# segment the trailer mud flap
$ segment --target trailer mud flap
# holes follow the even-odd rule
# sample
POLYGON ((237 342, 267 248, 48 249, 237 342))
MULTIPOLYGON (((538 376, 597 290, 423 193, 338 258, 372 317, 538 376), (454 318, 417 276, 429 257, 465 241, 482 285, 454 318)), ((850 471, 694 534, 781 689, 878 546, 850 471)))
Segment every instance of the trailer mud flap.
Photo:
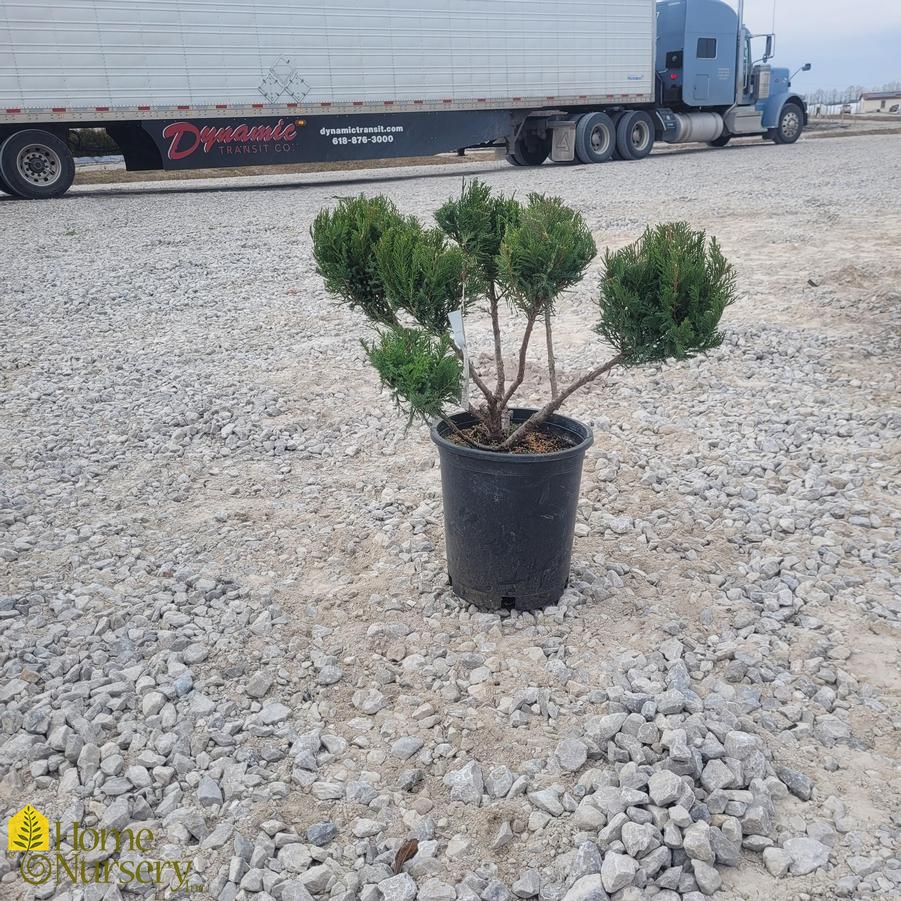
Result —
POLYGON ((142 126, 156 144, 165 169, 171 170, 334 161, 345 161, 429 155, 504 141, 514 131, 513 112, 501 110, 474 110, 470 111, 430 111, 401 113, 283 117, 266 117, 156 120, 144 122, 142 126))
POLYGON ((553 162, 572 162, 575 157, 576 120, 563 120, 547 124, 552 133, 552 140, 550 157, 553 162))

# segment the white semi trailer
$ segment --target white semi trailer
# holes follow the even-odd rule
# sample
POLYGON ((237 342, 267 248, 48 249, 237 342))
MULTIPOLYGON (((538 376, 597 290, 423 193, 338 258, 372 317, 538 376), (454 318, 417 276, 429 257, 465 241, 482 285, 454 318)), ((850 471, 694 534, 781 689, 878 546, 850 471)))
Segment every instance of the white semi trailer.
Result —
POLYGON ((0 0, 0 190, 25 198, 59 197, 75 177, 69 132, 79 128, 104 128, 119 147, 129 170, 177 169, 413 156, 484 146, 503 147, 514 165, 537 165, 548 159, 589 163, 645 157, 656 140, 721 142, 731 134, 762 133, 787 143, 796 139, 807 117, 802 100, 788 92, 787 71, 751 63, 750 38, 737 12, 721 0, 381 0, 362 5, 355 0, 0 0), (771 110, 774 86, 782 90, 777 109, 771 110), (786 103, 794 117, 782 122, 786 103))

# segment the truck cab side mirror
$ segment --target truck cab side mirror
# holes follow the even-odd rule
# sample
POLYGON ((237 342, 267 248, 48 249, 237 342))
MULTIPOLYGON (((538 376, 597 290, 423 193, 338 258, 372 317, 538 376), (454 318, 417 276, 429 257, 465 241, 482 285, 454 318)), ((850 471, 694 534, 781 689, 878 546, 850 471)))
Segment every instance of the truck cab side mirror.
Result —
POLYGON ((765 62, 771 58, 772 58, 774 49, 774 36, 770 34, 766 36, 766 42, 763 60, 765 62))
POLYGON ((802 67, 802 71, 810 71, 812 67, 810 63, 805 63, 802 67))

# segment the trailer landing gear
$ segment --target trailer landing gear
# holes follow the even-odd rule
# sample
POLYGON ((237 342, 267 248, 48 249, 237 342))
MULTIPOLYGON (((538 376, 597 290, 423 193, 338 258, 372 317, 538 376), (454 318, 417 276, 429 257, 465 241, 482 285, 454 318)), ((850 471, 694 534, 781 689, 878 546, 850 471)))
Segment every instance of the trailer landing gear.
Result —
POLYGON ((26 129, 10 135, 0 146, 0 187, 17 196, 27 199, 42 199, 59 197, 70 187, 74 179, 75 169, 73 156, 67 144, 54 134, 38 129, 26 129))

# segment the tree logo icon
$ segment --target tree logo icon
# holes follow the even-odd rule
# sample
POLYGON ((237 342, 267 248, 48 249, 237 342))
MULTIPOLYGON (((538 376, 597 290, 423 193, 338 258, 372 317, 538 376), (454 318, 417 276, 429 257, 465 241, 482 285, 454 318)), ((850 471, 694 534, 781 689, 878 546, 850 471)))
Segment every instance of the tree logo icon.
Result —
POLYGON ((49 822, 42 814, 29 804, 8 820, 8 850, 12 852, 31 851, 49 851, 49 822))

